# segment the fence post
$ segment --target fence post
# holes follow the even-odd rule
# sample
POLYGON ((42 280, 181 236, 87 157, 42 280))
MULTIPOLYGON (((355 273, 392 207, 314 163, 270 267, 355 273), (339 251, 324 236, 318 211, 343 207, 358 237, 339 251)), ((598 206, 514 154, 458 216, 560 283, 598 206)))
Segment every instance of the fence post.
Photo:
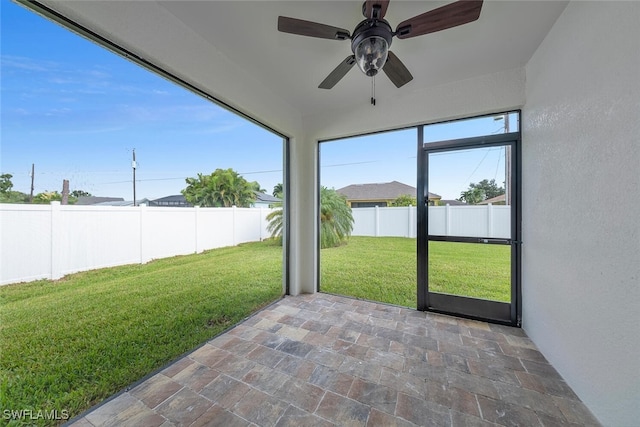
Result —
POLYGON ((494 211, 493 204, 490 203, 486 205, 488 210, 487 213, 487 225, 489 226, 488 235, 490 237, 495 237, 495 231, 493 225, 493 221, 494 211))
POLYGON ((237 208, 234 204, 232 207, 232 245, 236 247, 236 210, 237 208))
POLYGON ((140 252, 140 263, 143 264, 147 263, 150 259, 146 253, 146 249, 147 245, 145 243, 145 221, 147 221, 147 209, 146 204, 142 204, 138 206, 139 212, 140 221, 139 226, 140 240, 139 244, 140 252))
POLYGON ((63 230, 61 228, 61 203, 57 201, 50 202, 51 234, 51 265, 50 280, 56 280, 63 277, 62 270, 62 257, 67 251, 62 250, 62 242, 61 244, 63 230))
POLYGON ((374 215, 374 236, 377 237, 379 236, 379 207, 377 206, 375 206, 374 215))
POLYGON ((487 203, 487 237, 494 237, 493 224, 493 207, 491 203, 487 203))
POLYGON ((199 230, 200 226, 200 206, 194 206, 195 226, 195 253, 200 253, 203 251, 201 247, 201 244, 199 236, 200 232, 199 230))
POLYGON ((450 204, 447 203, 445 207, 445 235, 449 236, 452 235, 451 230, 451 208, 450 204))

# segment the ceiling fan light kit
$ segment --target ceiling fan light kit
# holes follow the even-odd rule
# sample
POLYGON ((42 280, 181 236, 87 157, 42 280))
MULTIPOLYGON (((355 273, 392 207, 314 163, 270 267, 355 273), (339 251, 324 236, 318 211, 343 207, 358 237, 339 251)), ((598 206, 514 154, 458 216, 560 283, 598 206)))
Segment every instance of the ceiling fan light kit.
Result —
POLYGON ((278 19, 278 31, 304 36, 337 40, 351 39, 351 49, 353 53, 344 60, 320 83, 319 88, 330 89, 338 83, 356 63, 365 75, 373 77, 382 69, 395 86, 400 88, 412 80, 413 76, 398 57, 389 49, 394 36, 404 39, 431 33, 462 25, 479 19, 483 0, 459 0, 416 16, 400 23, 394 32, 388 22, 384 19, 390 0, 366 0, 362 7, 362 13, 366 19, 358 24, 351 35, 348 30, 319 23, 281 16, 278 19))
POLYGON ((360 23, 354 31, 351 47, 355 56, 356 62, 363 73, 371 77, 376 75, 380 69, 384 67, 387 61, 389 48, 392 40, 392 31, 390 26, 385 20, 365 20, 360 23))

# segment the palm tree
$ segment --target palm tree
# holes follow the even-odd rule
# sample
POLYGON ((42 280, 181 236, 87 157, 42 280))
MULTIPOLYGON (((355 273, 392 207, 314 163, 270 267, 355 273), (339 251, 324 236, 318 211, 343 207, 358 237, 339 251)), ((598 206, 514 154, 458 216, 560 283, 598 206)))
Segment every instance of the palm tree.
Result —
POLYGON ((282 198, 283 196, 283 184, 281 183, 279 183, 274 186, 272 194, 275 197, 282 198))
POLYGON ((203 175, 199 172, 196 178, 186 178, 187 187, 181 191, 190 204, 206 207, 229 207, 233 206, 242 207, 250 207, 252 203, 256 200, 256 195, 254 191, 254 186, 235 171, 230 169, 218 169, 209 175, 203 175))
POLYGON ((257 193, 261 193, 265 194, 267 191, 266 189, 262 188, 260 184, 256 181, 252 181, 254 182, 250 182, 250 184, 255 192, 257 193))
POLYGON ((268 222, 267 230, 271 233, 272 238, 276 239, 281 246, 282 242, 283 222, 283 215, 282 202, 277 202, 279 203, 274 203, 274 207, 278 208, 269 213, 266 218, 268 222))
MULTIPOLYGON (((320 194, 320 236, 321 248, 326 248, 338 246, 346 242, 352 231, 354 221, 351 210, 346 201, 345 197, 334 190, 322 186, 320 194)), ((282 240, 283 218, 282 208, 270 212, 266 219, 269 221, 268 230, 272 236, 282 240)))
POLYGON ((347 240, 353 229, 353 224, 354 220, 352 214, 351 209, 347 203, 346 197, 338 193, 333 189, 322 187, 320 195, 320 234, 321 248, 325 248, 339 246, 347 240))

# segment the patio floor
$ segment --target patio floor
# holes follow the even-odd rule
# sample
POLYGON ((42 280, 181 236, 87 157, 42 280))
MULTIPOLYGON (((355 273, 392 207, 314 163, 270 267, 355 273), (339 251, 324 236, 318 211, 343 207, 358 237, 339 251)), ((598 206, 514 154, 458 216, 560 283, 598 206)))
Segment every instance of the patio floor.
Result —
POLYGON ((195 426, 405 426, 422 425, 445 426, 517 425, 530 426, 600 425, 522 330, 326 294, 316 294, 284 298, 127 391, 97 407, 75 422, 73 426, 170 426, 174 425, 195 426))

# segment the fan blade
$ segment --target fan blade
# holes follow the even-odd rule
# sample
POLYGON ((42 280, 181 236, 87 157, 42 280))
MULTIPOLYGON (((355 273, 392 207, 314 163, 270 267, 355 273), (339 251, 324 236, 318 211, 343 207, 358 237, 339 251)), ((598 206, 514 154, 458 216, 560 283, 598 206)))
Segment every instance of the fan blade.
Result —
POLYGON ((456 2, 443 6, 401 22, 397 27, 396 32, 396 36, 401 39, 409 38, 439 31, 465 24, 474 21, 478 19, 481 11, 483 0, 461 0, 456 2))
POLYGON ((367 0, 363 6, 363 15, 368 19, 383 19, 386 13, 389 4, 389 0, 367 0), (374 16, 374 12, 376 8, 373 7, 378 5, 378 12, 375 14, 378 16, 374 16))
POLYGON ((383 70, 387 76, 397 88, 399 88, 413 79, 413 77, 406 67, 400 60, 393 52, 389 51, 387 61, 384 66, 383 70))
POLYGON ((318 87, 324 89, 330 89, 334 87, 347 73, 353 66, 356 62, 354 55, 351 55, 341 62, 323 81, 318 87))
POLYGON ((278 19, 278 30, 282 32, 306 36, 320 38, 344 40, 350 38, 350 34, 349 31, 344 29, 314 22, 287 17, 279 16, 278 19))

